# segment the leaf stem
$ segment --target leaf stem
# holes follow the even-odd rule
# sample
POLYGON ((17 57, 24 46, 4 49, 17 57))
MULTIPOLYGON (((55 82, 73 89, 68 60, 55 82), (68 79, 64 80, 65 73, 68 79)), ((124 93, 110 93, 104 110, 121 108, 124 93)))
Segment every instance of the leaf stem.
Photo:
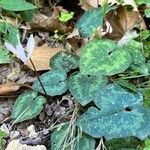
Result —
POLYGON ((36 74, 38 80, 41 86, 43 91, 46 96, 47 98, 48 96, 44 87, 39 77, 35 66, 32 60, 31 59, 30 57, 30 61, 36 74))

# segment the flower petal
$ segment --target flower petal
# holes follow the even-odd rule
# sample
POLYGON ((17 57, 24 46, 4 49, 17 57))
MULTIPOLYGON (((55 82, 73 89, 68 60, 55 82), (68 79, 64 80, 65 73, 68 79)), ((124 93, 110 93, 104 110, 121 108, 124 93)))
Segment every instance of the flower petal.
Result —
POLYGON ((33 50, 35 46, 35 42, 33 36, 33 34, 31 34, 28 40, 27 45, 28 59, 31 57, 33 50))
POLYGON ((15 47, 11 44, 7 42, 4 43, 4 44, 7 50, 13 53, 14 54, 16 54, 16 50, 17 51, 15 47))
POLYGON ((25 51, 23 47, 19 42, 16 46, 17 52, 16 53, 17 57, 23 61, 25 64, 25 62, 27 59, 27 57, 25 51))

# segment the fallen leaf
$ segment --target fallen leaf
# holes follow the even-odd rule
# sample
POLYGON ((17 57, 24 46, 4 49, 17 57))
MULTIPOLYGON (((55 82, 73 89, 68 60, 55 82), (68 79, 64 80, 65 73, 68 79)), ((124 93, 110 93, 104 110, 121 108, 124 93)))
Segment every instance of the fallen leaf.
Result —
POLYGON ((129 11, 124 7, 122 6, 116 9, 116 13, 112 12, 108 13, 106 17, 106 18, 110 24, 111 28, 112 28, 112 32, 111 33, 107 33, 106 36, 107 37, 112 38, 110 39, 115 39, 117 40, 121 38, 128 30, 132 29, 137 26, 138 23, 142 22, 142 20, 139 14, 139 12, 135 11, 131 10, 133 11, 129 11))
POLYGON ((42 29, 46 31, 55 32, 57 30, 59 33, 64 34, 67 32, 71 31, 72 30, 70 26, 68 26, 60 21, 59 18, 60 7, 55 7, 54 10, 53 14, 50 17, 43 14, 39 14, 41 13, 35 15, 33 18, 32 22, 30 24, 31 28, 34 29, 42 29))
MULTIPOLYGON (((105 1, 107 0, 80 0, 80 4, 82 8, 82 9, 87 10, 88 10, 94 7, 95 8, 96 8, 100 5, 103 6, 106 2, 105 1)), ((119 4, 117 1, 118 0, 108 0, 107 3, 116 4, 114 3, 119 4)))
POLYGON ((18 141, 20 140, 12 140, 8 145, 6 149, 7 150, 47 150, 45 146, 43 145, 30 146, 25 144, 22 144, 18 141))
MULTIPOLYGON (((52 57, 57 53, 60 51, 62 51, 62 48, 51 48, 46 44, 43 45, 38 47, 36 47, 33 51, 33 55, 32 53, 31 59, 33 62, 37 71, 46 70, 50 69, 49 62, 51 57, 52 57)), ((30 61, 28 61, 26 65, 29 67, 33 70, 34 70, 32 65, 30 61)))
POLYGON ((12 92, 17 92, 15 91, 19 90, 19 88, 25 86, 26 87, 30 87, 28 85, 24 84, 8 83, 0 85, 0 95, 1 95, 12 92))
MULTIPOLYGON (((97 6, 99 5, 104 6, 106 3, 106 0, 80 0, 80 4, 84 10, 88 10, 94 7, 95 8, 99 7, 97 6)), ((123 6, 126 5, 131 5, 135 11, 139 11, 138 10, 137 6, 134 0, 125 0, 121 1, 121 3, 118 2, 118 0, 108 0, 107 3, 112 4, 110 5, 117 4, 122 4, 123 6)))

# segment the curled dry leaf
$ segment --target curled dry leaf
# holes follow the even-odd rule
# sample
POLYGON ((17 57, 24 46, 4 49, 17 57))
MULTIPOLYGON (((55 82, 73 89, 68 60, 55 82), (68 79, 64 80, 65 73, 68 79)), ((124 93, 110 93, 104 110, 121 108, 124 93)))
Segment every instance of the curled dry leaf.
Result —
POLYGON ((139 12, 135 11, 131 10, 133 11, 128 11, 126 8, 121 6, 122 7, 117 8, 116 12, 111 12, 107 14, 106 18, 110 24, 111 29, 112 27, 112 31, 111 33, 107 33, 106 36, 107 37, 109 38, 118 40, 119 39, 129 30, 132 29, 137 26, 137 24, 142 22, 142 20, 139 14, 139 12))
MULTIPOLYGON (((34 64, 37 71, 43 70, 47 70, 50 69, 49 64, 50 58, 54 56, 54 55, 60 51, 62 51, 62 48, 51 48, 46 44, 43 45, 38 47, 37 47, 34 49, 32 54, 31 58, 34 64)), ((33 70, 34 70, 32 65, 30 61, 28 61, 26 65, 32 69, 33 70)))

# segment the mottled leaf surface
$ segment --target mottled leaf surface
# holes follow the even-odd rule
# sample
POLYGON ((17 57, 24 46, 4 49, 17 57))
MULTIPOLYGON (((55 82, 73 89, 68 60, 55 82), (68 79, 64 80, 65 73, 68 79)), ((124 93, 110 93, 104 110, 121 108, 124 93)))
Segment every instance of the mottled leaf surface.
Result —
POLYGON ((106 77, 98 76, 89 76, 83 75, 79 73, 75 74, 70 78, 69 83, 69 89, 71 93, 74 97, 76 101, 80 103, 80 104, 84 106, 93 100, 94 100, 95 95, 98 90, 102 87, 106 85, 107 81, 108 81, 106 77))
POLYGON ((87 75, 108 75, 106 76, 112 75, 123 72, 129 67, 132 61, 132 57, 130 53, 126 47, 120 48, 117 47, 116 43, 110 40, 106 40, 98 39, 90 42, 83 47, 81 52, 80 69, 81 73, 87 75))
POLYGON ((102 89, 102 92, 99 91, 95 103, 101 110, 98 109, 93 107, 89 108, 87 112, 86 112, 79 118, 78 122, 78 126, 86 133, 92 136, 93 137, 99 138, 104 136, 108 140, 115 138, 121 138, 131 136, 135 136, 142 140, 147 137, 150 133, 149 129, 150 127, 150 110, 146 108, 141 104, 142 102, 142 95, 138 93, 134 94, 126 91, 117 85, 109 85, 102 89))
POLYGON ((22 11, 27 10, 34 9, 37 7, 35 6, 34 5, 30 3, 25 1, 26 0, 14 0, 16 1, 10 0, 0 0, 0 7, 2 7, 4 9, 11 11, 22 11))
POLYGON ((89 37, 93 34, 95 29, 96 29, 100 26, 102 25, 103 17, 103 13, 102 8, 95 8, 90 10, 89 10, 84 13, 79 19, 76 24, 76 26, 79 31, 83 37, 89 37))
POLYGON ((60 51, 62 52, 59 52, 51 58, 50 63, 50 67, 55 69, 66 70, 64 71, 68 72, 72 69, 75 69, 79 67, 79 56, 72 54, 71 54, 64 52, 60 51))
POLYGON ((25 120, 31 119, 35 117, 40 113, 43 108, 43 105, 46 101, 44 97, 42 96, 38 96, 38 93, 34 91, 26 91, 17 98, 13 106, 12 113, 12 118, 15 119, 16 122, 21 122, 25 120))
MULTIPOLYGON (((68 90, 67 79, 66 81, 67 76, 65 71, 56 70, 52 70, 50 71, 49 71, 45 73, 40 76, 40 79, 46 91, 46 92, 49 96, 53 96, 60 95, 64 93, 68 90)), ((44 92, 38 80, 36 80, 32 86, 33 89, 40 92, 44 93, 44 92)))

